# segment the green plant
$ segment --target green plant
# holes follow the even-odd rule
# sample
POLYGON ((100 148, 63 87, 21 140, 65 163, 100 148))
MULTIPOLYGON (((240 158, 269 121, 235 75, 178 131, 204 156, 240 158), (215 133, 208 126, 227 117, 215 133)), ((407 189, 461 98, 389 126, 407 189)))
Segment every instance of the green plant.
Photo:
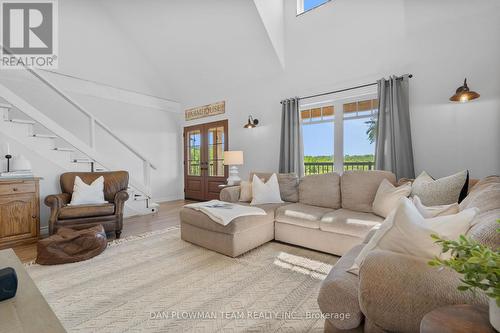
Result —
POLYGON ((364 123, 368 125, 368 127, 366 131, 367 137, 370 144, 373 144, 375 141, 377 134, 377 121, 374 117, 364 123))
MULTIPOLYGON (((471 291, 480 290, 484 291, 488 296, 495 299, 498 306, 500 306, 500 254, 497 250, 493 250, 466 237, 461 235, 457 241, 445 240, 436 235, 430 235, 442 248, 443 254, 451 250, 451 259, 444 260, 439 258, 429 261, 429 265, 434 266, 447 267, 452 269, 462 275, 461 281, 463 285, 459 286, 458 290, 464 291, 471 290, 471 291)), ((496 221, 500 223, 500 219, 496 221)))

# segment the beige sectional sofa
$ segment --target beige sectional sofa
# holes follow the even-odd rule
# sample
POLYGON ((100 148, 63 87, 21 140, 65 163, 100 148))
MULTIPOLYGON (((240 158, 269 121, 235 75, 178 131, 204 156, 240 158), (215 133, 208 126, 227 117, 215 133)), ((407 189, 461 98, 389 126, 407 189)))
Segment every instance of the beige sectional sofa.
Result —
MULTIPOLYGON (((484 295, 458 291, 456 287, 460 284, 459 275, 453 271, 437 269, 428 265, 427 260, 403 254, 380 250, 370 252, 361 266, 359 276, 347 272, 364 245, 361 244, 353 247, 337 262, 323 283, 318 298, 318 302, 323 313, 340 313, 349 314, 349 318, 341 320, 331 319, 325 321, 325 332, 419 332, 420 321, 424 315, 437 307, 454 304, 488 304, 484 295)), ((466 236, 471 238, 494 249, 500 248, 500 234, 495 230, 499 227, 495 220, 500 219, 500 176, 492 176, 481 180, 470 190, 468 195, 460 204, 460 210, 476 207, 480 210, 466 236)))
MULTIPOLYGON (((181 210, 181 235, 182 239, 218 252, 235 257, 273 239, 341 256, 363 240, 372 228, 382 222, 383 218, 374 214, 372 210, 372 204, 377 190, 382 180, 387 179, 392 183, 397 182, 393 173, 385 171, 347 171, 341 176, 336 173, 306 176, 299 180, 295 174, 279 174, 278 178, 283 204, 258 205, 268 212, 268 216, 250 216, 238 218, 225 227, 214 222, 203 213, 186 207, 181 210)), ((221 192, 221 200, 231 202, 239 202, 239 186, 224 188, 221 192)), ((257 173, 259 177, 267 180, 271 174, 257 173)))

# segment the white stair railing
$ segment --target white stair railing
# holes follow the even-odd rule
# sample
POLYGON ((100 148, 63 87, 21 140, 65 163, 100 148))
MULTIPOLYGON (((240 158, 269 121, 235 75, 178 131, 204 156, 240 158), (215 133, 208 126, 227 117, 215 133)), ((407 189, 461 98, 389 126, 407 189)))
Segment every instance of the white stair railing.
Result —
POLYGON ((155 170, 156 166, 145 156, 132 146, 105 124, 67 94, 36 70, 25 66, 23 70, 30 74, 40 82, 89 119, 89 145, 76 136, 70 131, 60 125, 0 82, 0 96, 10 103, 27 116, 38 123, 42 126, 62 139, 79 151, 107 169, 111 170, 116 169, 123 169, 113 164, 113 158, 99 153, 97 149, 99 142, 97 142, 96 129, 98 127, 103 130, 123 147, 138 158, 142 163, 142 168, 143 178, 141 182, 136 179, 130 178, 130 185, 145 196, 151 199, 151 169, 155 170))
MULTIPOLYGON (((63 139, 76 149, 87 156, 92 160, 98 163, 107 169, 112 170, 123 169, 113 164, 112 159, 106 156, 104 156, 78 138, 72 133, 61 126, 45 115, 23 99, 2 84, 0 84, 0 96, 27 116, 35 121, 57 136, 63 139)), ((141 183, 131 178, 130 183, 131 186, 149 198, 151 197, 150 186, 150 170, 156 167, 146 159, 142 158, 144 165, 144 184, 141 183)))

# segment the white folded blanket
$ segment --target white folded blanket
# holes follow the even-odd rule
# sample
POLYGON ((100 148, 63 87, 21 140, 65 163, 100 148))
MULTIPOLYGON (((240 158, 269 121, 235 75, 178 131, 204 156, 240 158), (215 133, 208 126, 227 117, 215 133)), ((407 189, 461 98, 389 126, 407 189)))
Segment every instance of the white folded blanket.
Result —
POLYGON ((197 210, 202 212, 211 218, 213 221, 225 226, 229 224, 233 220, 239 217, 245 216, 258 215, 268 215, 263 209, 257 207, 253 207, 220 201, 221 200, 210 200, 212 201, 188 204, 183 207, 185 207, 197 210))

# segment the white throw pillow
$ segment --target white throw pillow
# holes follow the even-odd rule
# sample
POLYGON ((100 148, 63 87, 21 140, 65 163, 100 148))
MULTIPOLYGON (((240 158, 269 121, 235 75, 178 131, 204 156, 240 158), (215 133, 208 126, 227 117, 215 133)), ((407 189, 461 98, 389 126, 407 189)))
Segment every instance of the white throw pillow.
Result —
POLYGON ((396 188, 391 182, 386 179, 383 179, 376 193, 375 198, 373 202, 372 207, 374 213, 385 218, 390 214, 390 212, 396 208, 401 198, 407 197, 410 195, 412 187, 410 183, 406 183, 396 188))
POLYGON ((415 206, 422 216, 427 219, 439 216, 443 216, 455 214, 459 213, 459 204, 455 203, 448 205, 428 206, 424 206, 418 196, 413 196, 413 202, 415 206))
POLYGON ((100 176, 89 185, 82 181, 82 180, 78 175, 75 178, 72 196, 70 205, 96 204, 100 204, 107 203, 104 199, 104 177, 100 176))
POLYGON ((265 184, 260 178, 255 175, 253 176, 252 187, 252 191, 253 197, 251 205, 265 204, 272 203, 284 203, 281 199, 279 184, 277 179, 277 175, 274 173, 265 184))
POLYGON ((240 184, 240 196, 239 201, 242 202, 250 202, 252 199, 252 182, 246 181, 241 181, 240 184))
POLYGON ((467 194, 468 186, 468 171, 464 170, 455 174, 435 180, 424 171, 415 179, 412 185, 412 190, 411 197, 418 196, 423 204, 428 206, 445 205, 459 202, 464 199, 467 194))
POLYGON ((348 271, 357 275, 359 274, 359 268, 369 252, 375 249, 385 250, 414 256, 427 259, 432 259, 435 257, 440 257, 446 259, 451 256, 450 252, 442 254, 441 247, 434 243, 436 242, 431 238, 431 234, 436 234, 445 239, 454 240, 467 232, 471 225, 472 221, 479 211, 476 207, 464 210, 457 214, 437 217, 429 219, 424 219, 415 206, 408 198, 401 198, 397 208, 390 214, 367 244, 361 251, 355 260, 353 265, 348 271))

